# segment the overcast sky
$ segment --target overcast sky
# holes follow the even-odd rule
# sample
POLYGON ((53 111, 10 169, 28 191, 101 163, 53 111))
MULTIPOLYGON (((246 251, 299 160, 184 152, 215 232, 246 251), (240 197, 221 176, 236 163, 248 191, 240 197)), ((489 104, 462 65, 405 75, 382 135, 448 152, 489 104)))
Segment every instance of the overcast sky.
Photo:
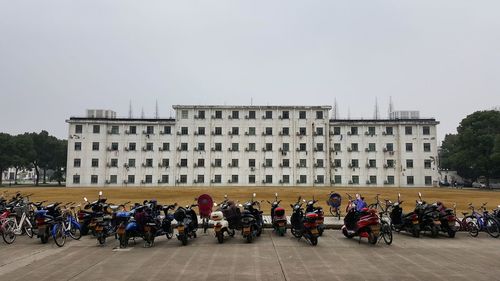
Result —
POLYGON ((62 139, 67 137, 66 119, 72 116, 82 116, 87 108, 113 109, 121 116, 128 115, 128 103, 132 100, 135 115, 139 117, 142 106, 147 116, 154 116, 155 100, 159 103, 161 117, 170 117, 173 104, 211 104, 248 105, 253 97, 253 105, 332 105, 337 100, 340 116, 372 118, 377 97, 382 117, 386 117, 390 95, 397 110, 420 110, 422 117, 434 117, 441 122, 438 128, 440 140, 447 133, 454 132, 461 119, 472 112, 500 106, 500 1, 434 1, 374 1, 268 1, 221 1, 126 1, 122 0, 48 1, 0 0, 0 131, 14 134, 45 129, 62 139))

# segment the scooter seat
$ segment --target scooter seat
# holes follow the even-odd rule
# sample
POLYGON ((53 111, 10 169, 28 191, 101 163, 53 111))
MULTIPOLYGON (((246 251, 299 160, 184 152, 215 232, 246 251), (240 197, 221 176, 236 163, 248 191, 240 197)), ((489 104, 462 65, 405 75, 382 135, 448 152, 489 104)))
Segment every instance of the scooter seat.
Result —
POLYGON ((466 216, 468 215, 468 212, 462 212, 463 215, 466 216))

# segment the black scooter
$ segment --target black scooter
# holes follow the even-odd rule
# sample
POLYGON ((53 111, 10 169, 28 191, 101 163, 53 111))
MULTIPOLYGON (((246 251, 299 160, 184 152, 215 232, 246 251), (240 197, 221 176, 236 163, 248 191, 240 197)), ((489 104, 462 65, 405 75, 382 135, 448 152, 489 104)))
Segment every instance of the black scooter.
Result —
POLYGON ((260 202, 255 201, 256 194, 254 192, 251 201, 246 202, 243 206, 244 210, 241 213, 241 219, 242 235, 245 240, 250 244, 254 238, 260 236, 262 232, 263 224, 263 220, 262 213, 263 213, 260 209, 260 202))
POLYGON ((411 213, 404 214, 401 205, 404 202, 400 200, 400 194, 398 194, 398 201, 392 204, 392 209, 389 215, 391 222, 391 227, 394 231, 399 232, 403 230, 407 232, 412 234, 413 236, 418 238, 420 234, 420 227, 418 218, 418 214, 414 212, 409 212, 411 213))
POLYGON ((303 237, 307 240, 314 246, 316 246, 318 242, 319 233, 316 222, 317 218, 317 214, 313 212, 307 213, 304 217, 304 213, 302 205, 305 201, 304 199, 301 203, 301 197, 298 197, 297 203, 289 205, 292 207, 291 226, 291 232, 293 236, 299 239, 303 237))
POLYGON ((196 213, 192 208, 198 206, 197 204, 193 204, 185 207, 178 207, 174 213, 174 217, 177 222, 177 230, 178 232, 177 237, 182 243, 182 245, 187 245, 188 238, 196 238, 196 234, 198 227, 198 219, 196 213))

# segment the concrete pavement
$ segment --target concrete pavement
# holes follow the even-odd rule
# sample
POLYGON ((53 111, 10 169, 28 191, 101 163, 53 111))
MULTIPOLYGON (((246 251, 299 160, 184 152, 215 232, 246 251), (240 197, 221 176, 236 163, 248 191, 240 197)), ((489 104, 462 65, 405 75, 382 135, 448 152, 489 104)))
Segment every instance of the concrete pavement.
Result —
POLYGON ((382 243, 374 246, 368 244, 365 239, 359 244, 357 240, 344 238, 339 230, 327 230, 315 248, 311 246, 303 240, 298 241, 288 233, 285 237, 278 237, 268 229, 252 244, 245 243, 239 234, 219 245, 211 231, 206 234, 199 232, 198 238, 189 241, 189 245, 183 247, 177 239, 168 240, 164 237, 159 237, 153 248, 143 248, 140 239, 136 245, 126 249, 119 249, 117 241, 111 240, 104 246, 97 246, 96 240, 86 236, 79 241, 68 240, 65 247, 59 248, 51 241, 45 245, 40 244, 39 240, 21 237, 12 245, 0 244, 0 280, 195 280, 385 280, 499 280, 500 239, 494 239, 481 232, 478 238, 469 237, 466 233, 458 233, 456 239, 450 239, 443 236, 433 239, 425 236, 417 239, 405 234, 395 234, 393 243, 390 247, 382 243))

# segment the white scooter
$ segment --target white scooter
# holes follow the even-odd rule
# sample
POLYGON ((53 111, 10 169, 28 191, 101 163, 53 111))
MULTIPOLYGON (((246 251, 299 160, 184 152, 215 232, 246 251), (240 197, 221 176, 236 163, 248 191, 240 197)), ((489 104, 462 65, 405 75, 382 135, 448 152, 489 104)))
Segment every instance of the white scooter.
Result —
POLYGON ((210 218, 213 222, 214 230, 215 235, 218 241, 218 243, 223 243, 224 241, 224 232, 227 232, 229 236, 233 237, 235 233, 234 229, 229 229, 229 223, 224 216, 224 214, 221 210, 228 208, 228 202, 227 195, 224 195, 225 200, 218 204, 214 202, 214 207, 220 206, 219 207, 219 208, 211 213, 210 218))

